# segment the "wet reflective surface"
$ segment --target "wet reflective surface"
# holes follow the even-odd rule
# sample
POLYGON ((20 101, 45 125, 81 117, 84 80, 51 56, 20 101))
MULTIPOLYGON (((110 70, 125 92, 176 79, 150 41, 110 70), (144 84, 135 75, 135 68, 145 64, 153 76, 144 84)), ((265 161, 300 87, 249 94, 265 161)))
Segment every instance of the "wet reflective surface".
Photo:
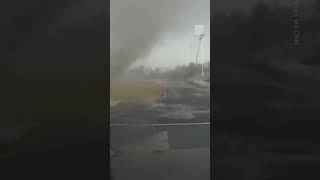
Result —
POLYGON ((191 85, 188 83, 167 83, 166 96, 159 102, 145 105, 123 104, 120 103, 111 110, 111 137, 110 141, 112 154, 111 155, 111 173, 114 180, 139 179, 143 180, 156 179, 162 180, 175 179, 193 180, 204 179, 210 179, 210 102, 209 85, 191 85))

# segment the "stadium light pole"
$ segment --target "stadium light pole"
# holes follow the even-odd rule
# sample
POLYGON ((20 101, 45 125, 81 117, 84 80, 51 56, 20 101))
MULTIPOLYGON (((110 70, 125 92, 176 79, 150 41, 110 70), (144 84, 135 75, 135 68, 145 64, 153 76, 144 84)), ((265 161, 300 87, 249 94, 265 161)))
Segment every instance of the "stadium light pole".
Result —
POLYGON ((203 38, 205 34, 205 26, 203 25, 195 25, 195 35, 199 35, 200 36, 199 39, 201 42, 201 50, 202 56, 201 71, 201 75, 203 79, 204 75, 204 45, 203 38))
POLYGON ((202 79, 204 76, 204 43, 203 38, 204 34, 202 34, 201 37, 202 49, 201 47, 202 51, 202 79))

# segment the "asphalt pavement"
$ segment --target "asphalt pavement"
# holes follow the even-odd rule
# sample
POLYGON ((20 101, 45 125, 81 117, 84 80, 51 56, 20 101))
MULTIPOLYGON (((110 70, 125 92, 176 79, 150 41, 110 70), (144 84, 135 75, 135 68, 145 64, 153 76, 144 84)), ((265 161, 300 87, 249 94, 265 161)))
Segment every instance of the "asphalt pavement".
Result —
POLYGON ((110 144, 114 151, 111 158, 111 172, 115 180, 137 179, 144 180, 155 179, 162 180, 179 179, 190 180, 203 179, 210 179, 210 87, 206 85, 183 82, 167 82, 164 95, 160 102, 146 105, 128 104, 120 103, 111 110, 111 135, 110 144))

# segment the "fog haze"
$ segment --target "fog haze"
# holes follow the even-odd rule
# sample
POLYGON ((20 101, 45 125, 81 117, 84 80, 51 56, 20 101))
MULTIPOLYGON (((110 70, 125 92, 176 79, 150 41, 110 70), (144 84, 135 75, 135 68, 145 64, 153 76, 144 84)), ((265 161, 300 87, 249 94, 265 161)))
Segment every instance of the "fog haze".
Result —
POLYGON ((121 72, 133 65, 141 65, 157 67, 172 67, 181 64, 189 63, 195 55, 195 50, 198 43, 194 34, 194 24, 202 24, 206 25, 205 55, 205 59, 209 59, 210 15, 210 0, 193 1, 189 0, 182 0, 172 1, 166 0, 162 1, 152 0, 112 0, 110 3, 111 10, 110 15, 110 28, 111 50, 110 54, 111 76, 121 72))

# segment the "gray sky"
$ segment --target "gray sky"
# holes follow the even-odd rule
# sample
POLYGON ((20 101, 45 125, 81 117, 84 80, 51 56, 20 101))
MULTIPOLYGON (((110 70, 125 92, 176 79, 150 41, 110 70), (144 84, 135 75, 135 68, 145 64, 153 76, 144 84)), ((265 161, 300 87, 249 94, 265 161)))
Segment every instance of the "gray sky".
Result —
MULTIPOLYGON (((144 65, 154 67, 173 67, 177 65, 185 64, 195 60, 195 56, 198 42, 194 34, 194 24, 204 24, 206 27, 206 33, 204 46, 205 52, 205 60, 209 60, 210 54, 210 0, 111 0, 110 5, 111 25, 110 23, 111 51, 111 71, 120 72, 133 65, 144 65)), ((250 10, 253 5, 260 1, 271 3, 276 2, 271 0, 215 0, 213 6, 212 11, 250 10)), ((281 4, 290 4, 289 0, 276 0, 281 4)), ((211 55, 212 60, 215 55, 211 55)), ((314 1, 312 0, 304 0, 307 1, 314 1)))
POLYGON ((111 40, 111 68, 119 70, 135 65, 144 65, 154 67, 173 67, 177 65, 184 64, 194 61, 198 42, 194 34, 194 24, 202 24, 206 26, 206 34, 204 44, 205 60, 209 60, 210 54, 210 0, 165 0, 161 1, 157 0, 111 0, 111 14, 110 34, 111 40))
MULTIPOLYGON (((160 40, 155 43, 152 50, 149 55, 137 62, 136 64, 139 65, 141 64, 153 67, 172 67, 178 65, 184 64, 195 61, 196 51, 199 44, 198 37, 194 33, 194 24, 201 24, 205 25, 206 31, 206 35, 204 41, 204 59, 209 61, 210 57, 210 0, 206 0, 194 1, 182 0, 188 4, 181 14, 176 22, 175 26, 172 27, 172 31, 168 31, 164 32, 160 40)), ((199 53, 198 61, 200 62, 201 57, 199 53)))

